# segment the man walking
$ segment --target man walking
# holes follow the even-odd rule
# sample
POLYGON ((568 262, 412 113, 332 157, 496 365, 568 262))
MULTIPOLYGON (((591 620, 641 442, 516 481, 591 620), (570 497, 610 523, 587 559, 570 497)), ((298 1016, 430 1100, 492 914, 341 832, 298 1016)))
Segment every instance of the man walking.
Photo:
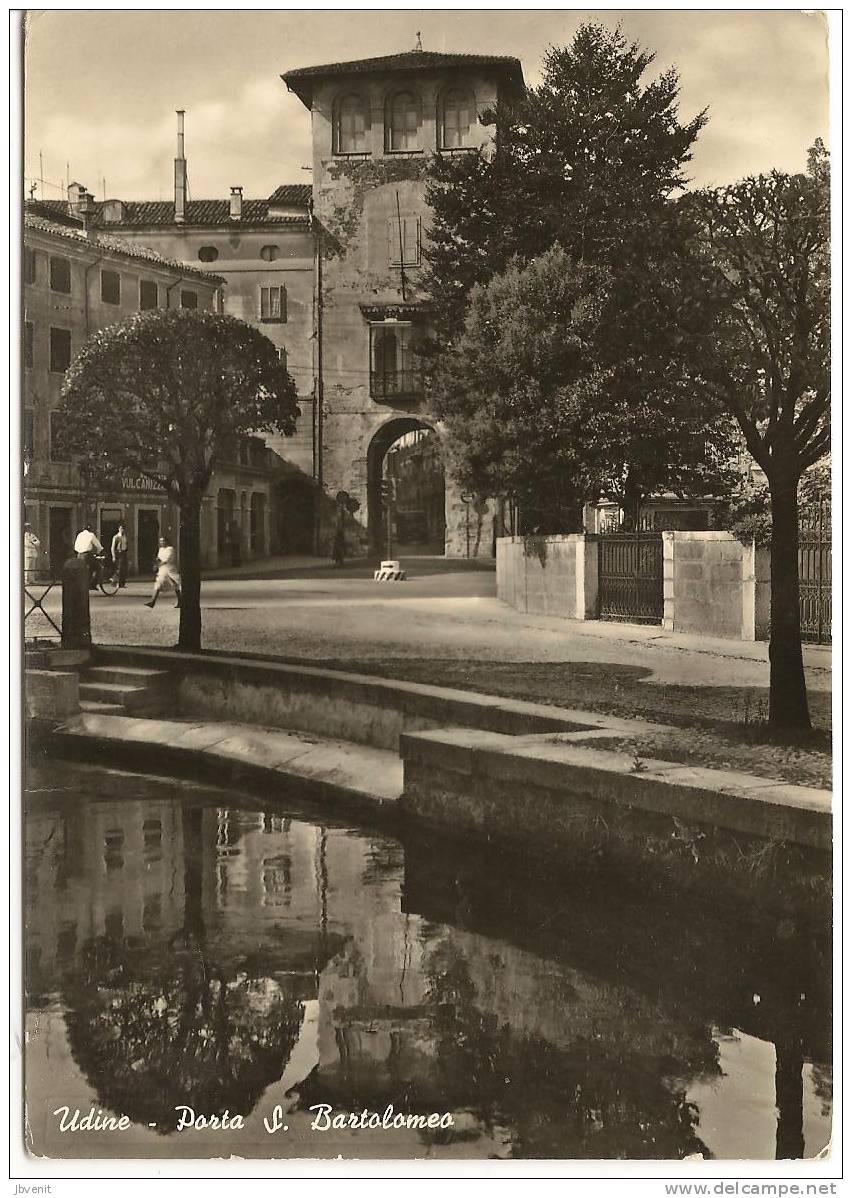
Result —
POLYGON ((176 568, 176 555, 174 547, 170 545, 167 538, 160 537, 157 558, 157 572, 153 592, 150 600, 144 604, 150 608, 154 608, 159 592, 167 583, 171 584, 175 592, 177 601, 174 607, 181 608, 181 597, 180 578, 176 568))
POLYGON ((120 523, 111 543, 111 554, 114 570, 117 575, 119 588, 126 587, 128 546, 124 523, 120 523))
POLYGON ((75 539, 74 550, 79 558, 86 561, 89 569, 90 589, 97 590, 97 580, 98 570, 96 562, 96 555, 103 553, 103 548, 97 537, 92 531, 89 523, 86 523, 75 539))

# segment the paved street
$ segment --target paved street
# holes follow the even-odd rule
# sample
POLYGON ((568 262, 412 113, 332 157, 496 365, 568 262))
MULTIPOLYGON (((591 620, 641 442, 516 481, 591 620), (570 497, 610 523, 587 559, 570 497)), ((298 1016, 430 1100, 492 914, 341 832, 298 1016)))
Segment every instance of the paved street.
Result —
MULTIPOLYGON (((435 658, 469 661, 617 664, 641 670, 643 681, 713 687, 764 687, 768 684, 767 645, 668 634, 657 628, 599 622, 580 623, 518 613, 496 599, 494 571, 431 559, 409 559, 409 580, 403 583, 374 583, 363 564, 341 573, 305 562, 276 578, 207 579, 202 590, 204 647, 311 659, 372 661, 435 658)), ((171 645, 177 640, 178 615, 171 596, 163 595, 154 612, 142 605, 150 590, 149 582, 134 582, 112 599, 97 593, 92 596, 92 634, 96 643, 171 645)), ((811 646, 805 650, 809 687, 813 690, 831 690, 830 650, 811 646)), ((48 611, 59 608, 58 592, 47 601, 48 611)))

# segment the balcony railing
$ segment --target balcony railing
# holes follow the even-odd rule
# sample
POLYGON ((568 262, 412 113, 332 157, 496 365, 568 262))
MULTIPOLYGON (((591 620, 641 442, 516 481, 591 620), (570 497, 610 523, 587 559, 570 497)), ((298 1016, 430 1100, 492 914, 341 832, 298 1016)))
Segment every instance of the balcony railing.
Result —
POLYGON ((370 393, 372 398, 381 401, 394 401, 418 399, 422 397, 423 391, 421 372, 414 370, 397 371, 380 373, 371 370, 370 379, 370 393))

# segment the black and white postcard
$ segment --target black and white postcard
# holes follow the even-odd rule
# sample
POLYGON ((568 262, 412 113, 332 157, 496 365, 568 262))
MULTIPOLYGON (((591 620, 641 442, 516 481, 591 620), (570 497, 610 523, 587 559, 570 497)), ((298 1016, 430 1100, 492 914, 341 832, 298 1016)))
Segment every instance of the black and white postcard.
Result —
POLYGON ((21 647, 23 784, 12 788, 13 896, 20 890, 22 969, 11 973, 15 1088, 11 1120, 16 1193, 58 1193, 70 1178, 219 1178, 335 1168, 394 1176, 553 1176, 685 1183, 678 1193, 748 1194, 743 1178, 794 1179, 801 1188, 760 1193, 832 1194, 843 1163, 833 1116, 835 957, 832 784, 832 477, 831 370, 832 251, 840 236, 839 127, 828 115, 839 80, 840 13, 786 10, 237 9, 29 10, 12 30, 22 65, 20 163, 13 163, 13 330, 12 591, 21 647))

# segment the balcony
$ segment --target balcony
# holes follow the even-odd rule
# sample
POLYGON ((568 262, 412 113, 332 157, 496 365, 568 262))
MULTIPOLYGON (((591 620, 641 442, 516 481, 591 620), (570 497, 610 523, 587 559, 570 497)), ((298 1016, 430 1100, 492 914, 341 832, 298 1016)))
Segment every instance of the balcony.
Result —
POLYGON ((384 371, 370 370, 370 397, 378 402, 399 404, 421 401, 423 394, 422 376, 417 369, 384 371))

